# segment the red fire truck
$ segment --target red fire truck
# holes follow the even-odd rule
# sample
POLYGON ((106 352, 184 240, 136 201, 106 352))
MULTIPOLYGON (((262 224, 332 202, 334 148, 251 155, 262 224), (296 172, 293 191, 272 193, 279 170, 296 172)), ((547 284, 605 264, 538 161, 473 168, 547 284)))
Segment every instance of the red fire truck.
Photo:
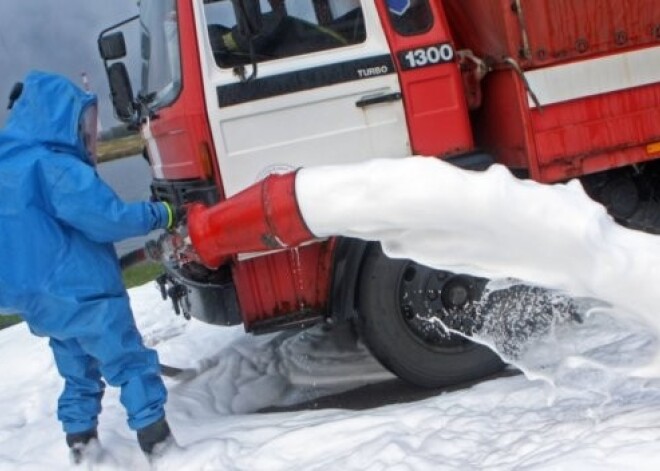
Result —
POLYGON ((503 364, 490 350, 461 338, 427 329, 414 313, 424 309, 452 326, 471 323, 471 307, 480 297, 486 280, 427 268, 409 261, 388 259, 375 244, 339 237, 298 245, 279 239, 277 229, 294 230, 287 218, 297 218, 296 205, 277 202, 291 196, 291 177, 269 177, 302 167, 421 155, 444 159, 465 168, 482 169, 497 161, 519 176, 549 183, 579 178, 592 198, 602 202, 622 225, 660 233, 658 204, 660 141, 660 3, 656 0, 268 0, 141 0, 139 13, 141 82, 136 96, 124 62, 126 45, 120 23, 100 33, 99 48, 107 70, 117 117, 141 129, 153 174, 153 196, 179 205, 197 203, 190 220, 190 228, 206 207, 220 208, 228 253, 200 262, 177 254, 177 236, 168 235, 171 250, 164 260, 167 274, 160 280, 164 291, 184 314, 218 325, 243 324, 249 333, 263 333, 324 323, 355 322, 374 355, 397 376, 422 386, 435 386, 477 378, 497 371, 503 364))

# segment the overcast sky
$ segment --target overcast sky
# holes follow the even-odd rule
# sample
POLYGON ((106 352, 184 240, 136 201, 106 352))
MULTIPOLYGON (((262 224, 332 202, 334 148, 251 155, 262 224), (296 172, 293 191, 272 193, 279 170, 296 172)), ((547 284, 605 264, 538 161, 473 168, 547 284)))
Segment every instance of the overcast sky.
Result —
POLYGON ((66 76, 81 86, 81 75, 83 71, 88 74, 92 91, 99 96, 102 127, 109 127, 119 124, 112 116, 111 104, 108 99, 109 92, 102 62, 99 57, 96 42, 99 32, 108 26, 137 14, 137 0, 0 0, 0 125, 5 125, 7 98, 13 84, 21 80, 28 71, 35 69, 58 73, 66 76))

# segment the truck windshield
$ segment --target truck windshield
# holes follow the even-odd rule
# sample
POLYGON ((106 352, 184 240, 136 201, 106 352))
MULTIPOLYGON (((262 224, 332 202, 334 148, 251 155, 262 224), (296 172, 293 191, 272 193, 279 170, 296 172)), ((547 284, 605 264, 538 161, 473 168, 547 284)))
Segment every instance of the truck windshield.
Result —
POLYGON ((181 86, 180 51, 175 0, 140 0, 140 26, 142 70, 141 94, 153 109, 168 105, 178 96, 181 86))
POLYGON ((258 62, 315 52, 332 48, 347 46, 362 42, 366 39, 366 33, 360 0, 260 0, 261 18, 262 27, 259 34, 252 38, 242 37, 236 26, 237 22, 231 0, 204 0, 205 15, 211 46, 217 65, 221 67, 231 67, 250 63, 250 41, 258 62))

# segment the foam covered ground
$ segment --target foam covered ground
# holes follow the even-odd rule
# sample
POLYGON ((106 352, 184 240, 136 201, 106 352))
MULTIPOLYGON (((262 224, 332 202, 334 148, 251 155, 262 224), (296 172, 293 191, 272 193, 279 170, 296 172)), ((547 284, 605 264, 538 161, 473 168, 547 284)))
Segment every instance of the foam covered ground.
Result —
MULTIPOLYGON (((166 379, 170 397, 166 411, 181 449, 166 455, 156 468, 166 470, 448 470, 565 469, 586 470, 657 469, 660 465, 660 385, 656 361, 660 273, 660 239, 617 227, 599 206, 589 202, 576 184, 546 187, 513 179, 500 167, 479 175, 412 159, 409 164, 379 162, 321 172, 309 170, 299 172, 308 180, 298 187, 305 215, 318 235, 341 234, 382 241, 390 255, 411 257, 429 265, 491 275, 513 275, 581 298, 579 321, 560 323, 514 358, 529 375, 499 377, 471 387, 408 403, 355 411, 338 409, 260 413, 267 407, 291 405, 391 379, 358 341, 316 328, 302 333, 254 337, 245 335, 241 327, 219 328, 175 317, 154 286, 148 285, 129 290, 137 321, 147 343, 157 349, 164 363, 190 369, 182 379, 166 379), (642 371, 645 377, 629 376, 642 371)), ((24 324, 0 331, 0 470, 69 470, 68 452, 56 417, 56 400, 62 385, 45 340, 31 336, 24 324)), ((99 430, 103 450, 89 469, 148 469, 129 428, 115 389, 107 389, 99 430)), ((486 332, 484 343, 498 339, 486 332)))

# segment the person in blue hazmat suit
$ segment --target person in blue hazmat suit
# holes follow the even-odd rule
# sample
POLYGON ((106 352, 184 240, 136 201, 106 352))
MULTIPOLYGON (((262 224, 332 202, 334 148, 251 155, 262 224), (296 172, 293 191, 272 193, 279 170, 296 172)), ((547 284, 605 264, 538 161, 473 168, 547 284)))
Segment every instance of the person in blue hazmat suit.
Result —
POLYGON ((167 392, 161 378, 157 352, 145 347, 136 327, 112 242, 174 225, 174 212, 167 203, 155 202, 124 203, 98 176, 95 167, 96 154, 97 98, 82 91, 66 78, 41 72, 32 72, 12 94, 8 119, 0 134, 0 296, 0 313, 19 313, 34 334, 49 337, 57 368, 65 383, 58 404, 58 414, 74 461, 81 459, 86 445, 97 438, 97 425, 105 383, 121 388, 120 400, 127 413, 129 427, 136 431, 139 444, 148 457, 160 445, 173 441, 164 413, 167 392))

